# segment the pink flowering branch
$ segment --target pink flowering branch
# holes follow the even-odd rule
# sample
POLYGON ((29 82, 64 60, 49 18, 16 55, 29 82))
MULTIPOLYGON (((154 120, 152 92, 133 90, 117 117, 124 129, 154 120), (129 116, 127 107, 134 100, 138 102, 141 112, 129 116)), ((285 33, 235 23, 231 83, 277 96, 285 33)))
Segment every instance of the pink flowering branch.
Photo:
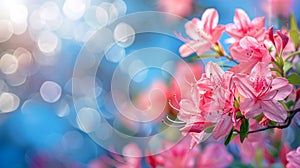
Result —
MULTIPOLYGON (((269 125, 265 127, 258 129, 249 131, 248 134, 264 131, 270 129, 278 128, 279 129, 284 129, 288 127, 289 127, 289 126, 291 123, 295 115, 299 112, 300 112, 300 108, 290 111, 290 116, 288 116, 285 122, 285 124, 277 125, 269 125)), ((240 133, 240 131, 238 130, 234 130, 236 133, 240 133)))

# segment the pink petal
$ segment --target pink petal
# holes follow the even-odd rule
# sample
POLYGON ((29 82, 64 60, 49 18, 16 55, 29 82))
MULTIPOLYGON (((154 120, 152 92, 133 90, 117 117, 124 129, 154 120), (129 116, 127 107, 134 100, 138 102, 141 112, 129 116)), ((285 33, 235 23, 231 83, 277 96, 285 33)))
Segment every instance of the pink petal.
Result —
POLYGON ((274 37, 273 26, 271 26, 268 31, 268 36, 271 42, 275 45, 274 37))
POLYGON ((236 74, 233 78, 233 80, 236 86, 239 93, 246 98, 250 98, 255 99, 256 97, 254 93, 256 92, 254 90, 252 84, 249 80, 249 76, 248 75, 240 74, 236 74))
POLYGON ((223 77, 225 73, 220 66, 210 61, 206 66, 206 76, 211 79, 214 83, 215 84, 220 85, 222 81, 223 77))
POLYGON ((262 101, 263 112, 266 117, 271 120, 277 122, 284 122, 287 117, 287 113, 280 103, 275 100, 271 100, 269 101, 262 101))
POLYGON ((266 28, 264 26, 265 21, 265 17, 258 17, 254 18, 251 22, 253 26, 254 24, 256 28, 264 28, 262 29, 266 28))
POLYGON ((218 123, 214 129, 212 133, 213 137, 217 140, 219 140, 221 138, 225 137, 230 131, 233 125, 232 121, 230 116, 226 115, 224 115, 224 116, 218 123))
POLYGON ((235 15, 234 18, 234 22, 236 25, 240 25, 243 30, 247 30, 250 25, 250 20, 248 16, 244 10, 240 9, 236 9, 235 15))
POLYGON ((201 20, 203 21, 204 25, 204 29, 207 33, 211 33, 212 31, 212 29, 216 28, 217 24, 218 24, 218 20, 219 18, 218 13, 215 9, 211 8, 207 9, 206 9, 202 16, 201 20))
POLYGON ((236 39, 240 39, 243 35, 242 31, 239 31, 239 30, 235 24, 229 23, 231 24, 227 24, 225 28, 225 31, 231 36, 236 39))
POLYGON ((255 77, 257 76, 262 77, 267 79, 271 78, 272 74, 269 68, 268 69, 268 64, 263 62, 258 62, 252 69, 250 75, 250 76, 255 77))
POLYGON ((234 45, 234 46, 230 48, 230 52, 233 58, 241 62, 249 62, 249 55, 247 55, 246 50, 240 46, 236 45, 234 45))
POLYGON ((276 31, 278 35, 279 35, 282 40, 282 48, 283 50, 286 46, 289 40, 289 37, 282 33, 280 33, 282 32, 278 30, 276 31))
POLYGON ((206 52, 210 50, 210 46, 211 46, 210 42, 206 40, 202 40, 196 41, 191 40, 191 41, 187 43, 182 45, 179 49, 179 53, 180 53, 182 57, 186 57, 190 55, 195 52, 197 52, 198 55, 201 55, 206 52))
POLYGON ((255 38, 249 36, 245 36, 245 37, 241 39, 239 43, 242 48, 246 49, 253 46, 254 47, 260 46, 259 45, 259 44, 255 38))
POLYGON ((271 89, 262 99, 265 100, 273 99, 274 100, 282 100, 286 98, 292 92, 293 88, 289 83, 287 79, 279 77, 276 78, 272 80, 271 89))
POLYGON ((243 100, 242 100, 240 104, 240 109, 243 115, 245 115, 246 118, 252 118, 260 114, 261 114, 263 109, 262 108, 260 102, 256 102, 256 101, 252 99, 247 98, 243 100))
POLYGON ((231 68, 230 69, 231 72, 246 74, 249 74, 255 65, 257 63, 253 61, 251 62, 241 62, 237 65, 231 68))
POLYGON ((220 25, 216 26, 216 27, 213 31, 211 35, 212 37, 211 42, 213 43, 217 42, 220 38, 222 34, 225 29, 225 26, 223 25, 220 25))
POLYGON ((202 28, 201 23, 201 21, 197 18, 193 18, 192 20, 187 22, 185 25, 186 34, 191 38, 194 40, 200 39, 199 38, 199 34, 197 32, 198 29, 201 28, 202 28))

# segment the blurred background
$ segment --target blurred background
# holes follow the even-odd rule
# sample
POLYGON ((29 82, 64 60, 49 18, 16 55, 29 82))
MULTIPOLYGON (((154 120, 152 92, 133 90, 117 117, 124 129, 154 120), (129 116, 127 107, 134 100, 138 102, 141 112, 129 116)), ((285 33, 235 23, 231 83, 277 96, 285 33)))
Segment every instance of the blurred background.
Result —
MULTIPOLYGON (((274 25, 279 30, 288 20, 289 13, 294 12, 299 28, 300 24, 300 11, 296 10, 300 2, 288 0, 280 2, 268 0, 212 0, 208 1, 200 0, 54 0, 50 1, 32 0, 0 0, 0 7, 0 158, 0 167, 6 168, 41 167, 88 167, 92 161, 110 152, 104 149, 89 136, 95 130, 98 120, 107 119, 112 127, 137 136, 144 136, 156 133, 161 127, 160 121, 151 124, 142 124, 137 127, 130 125, 126 121, 118 119, 110 91, 110 80, 119 62, 135 51, 147 46, 163 48, 179 55, 178 48, 183 42, 176 39, 156 34, 135 34, 135 29, 128 24, 118 24, 113 31, 115 40, 120 43, 111 47, 105 54, 105 58, 101 62, 95 80, 95 87, 84 92, 95 92, 101 112, 90 108, 84 108, 76 112, 73 103, 72 91, 73 71, 78 56, 88 40, 99 29, 122 17, 136 12, 151 11, 160 11, 169 12, 188 19, 195 17, 200 17, 206 8, 216 8, 219 13, 219 24, 226 24, 232 22, 236 7, 245 10, 251 19, 258 16, 266 16, 266 26, 274 25), (124 41, 117 38, 125 32, 134 35, 124 41)), ((131 90, 133 99, 146 91, 155 81, 160 80, 167 82, 170 75, 157 70, 146 70, 132 77, 131 90)), ((287 130, 285 138, 289 143, 295 146, 299 143, 300 138, 293 128, 287 130)), ((96 136, 101 139, 109 139, 110 133, 104 125, 96 136)), ((165 18, 170 26, 181 25, 186 20, 176 20, 165 18)), ((131 67, 142 66, 147 63, 135 62, 131 67)), ((225 33, 219 41, 223 42, 229 37, 225 33)), ((87 59, 86 64, 94 64, 95 60, 87 59)), ((175 69, 176 63, 167 65, 175 69)), ((80 101, 88 103, 88 98, 80 101)), ((229 47, 224 42, 224 47, 229 47)), ((199 64, 205 63, 199 60, 199 64)))

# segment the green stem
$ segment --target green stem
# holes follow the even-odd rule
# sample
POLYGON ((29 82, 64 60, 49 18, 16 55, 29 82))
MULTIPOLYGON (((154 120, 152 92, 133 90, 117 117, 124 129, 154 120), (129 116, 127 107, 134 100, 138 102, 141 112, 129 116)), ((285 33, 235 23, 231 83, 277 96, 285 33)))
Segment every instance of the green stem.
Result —
POLYGON ((293 57, 298 55, 299 53, 300 55, 300 51, 295 51, 297 52, 292 53, 286 57, 288 58, 284 59, 287 60, 293 57))

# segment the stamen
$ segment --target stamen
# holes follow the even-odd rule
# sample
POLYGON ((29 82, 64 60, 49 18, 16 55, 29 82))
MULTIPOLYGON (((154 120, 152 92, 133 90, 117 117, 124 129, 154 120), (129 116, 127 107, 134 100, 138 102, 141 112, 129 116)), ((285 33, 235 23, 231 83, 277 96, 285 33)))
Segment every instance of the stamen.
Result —
POLYGON ((168 123, 167 123, 163 118, 162 123, 169 127, 178 128, 180 128, 184 126, 185 125, 171 125, 168 123))
POLYGON ((175 100, 175 101, 177 104, 178 106, 179 104, 179 102, 175 93, 173 96, 175 100))
POLYGON ((182 35, 181 33, 177 33, 174 29, 174 32, 173 32, 178 39, 186 43, 190 40, 189 39, 185 39, 182 35))
POLYGON ((170 106, 170 107, 179 112, 180 110, 173 105, 170 99, 168 102, 168 103, 170 106))
POLYGON ((185 122, 181 121, 176 121, 169 118, 169 116, 166 117, 168 120, 169 121, 176 124, 185 124, 185 122))

